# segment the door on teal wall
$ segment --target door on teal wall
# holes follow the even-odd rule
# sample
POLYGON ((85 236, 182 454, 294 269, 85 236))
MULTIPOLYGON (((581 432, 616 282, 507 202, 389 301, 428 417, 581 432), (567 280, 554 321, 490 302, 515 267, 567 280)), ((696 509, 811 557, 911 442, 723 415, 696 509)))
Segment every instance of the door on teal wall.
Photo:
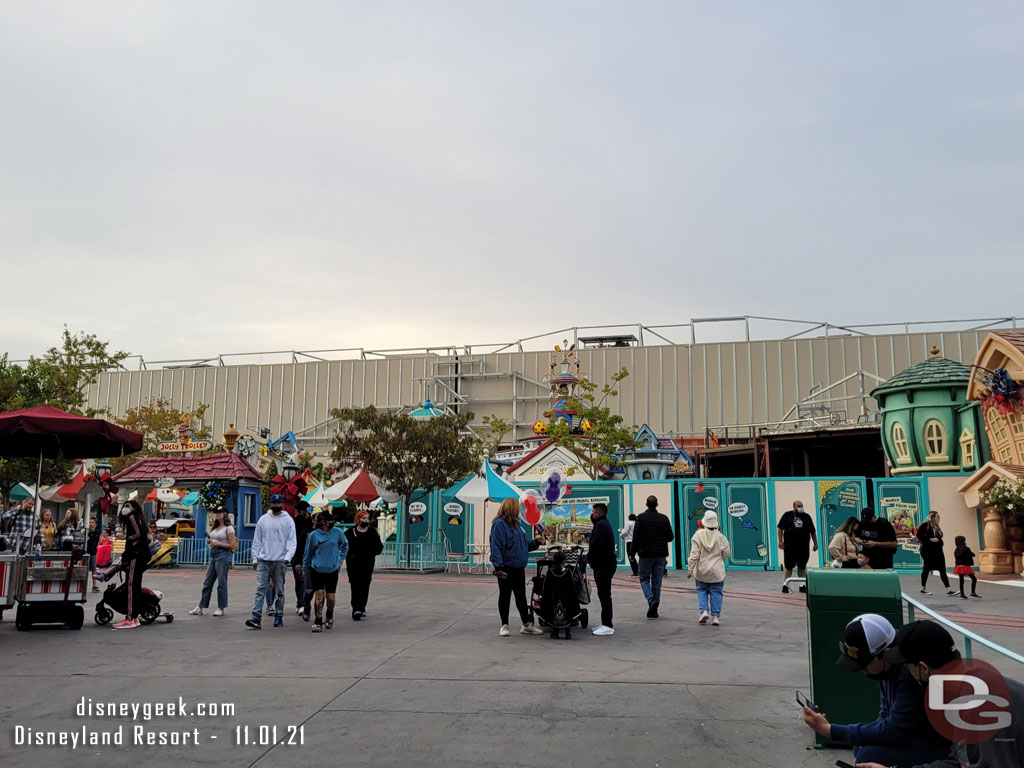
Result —
POLYGON ((819 543, 822 553, 822 562, 826 564, 832 559, 827 551, 828 546, 837 529, 850 517, 860 518, 860 514, 865 505, 865 480, 820 480, 816 482, 819 516, 817 523, 819 530, 819 543))
POLYGON ((410 496, 408 503, 403 505, 401 512, 404 516, 404 530, 406 534, 406 542, 413 544, 431 541, 430 508, 433 494, 423 491, 417 491, 410 496))
POLYGON ((677 544, 676 551, 678 567, 684 569, 691 538, 698 529, 698 524, 707 510, 712 509, 721 515, 725 513, 720 509, 722 490, 719 482, 681 482, 681 501, 677 508, 676 540, 677 544))
POLYGON ((877 479, 873 481, 876 514, 889 520, 896 530, 898 546, 894 560, 894 568, 919 568, 921 563, 915 531, 923 518, 923 510, 927 500, 923 485, 924 481, 916 478, 902 480, 888 479, 877 479))
POLYGON ((466 550, 466 530, 469 523, 469 516, 470 506, 455 498, 455 493, 461 488, 463 483, 453 488, 443 492, 441 496, 440 523, 439 527, 448 543, 450 550, 453 554, 464 554, 466 550))
POLYGON ((768 568, 769 560, 769 536, 772 526, 769 522, 766 484, 762 482, 725 482, 725 504, 723 509, 719 509, 719 517, 722 522, 722 529, 730 541, 733 553, 728 563, 735 566, 768 568))

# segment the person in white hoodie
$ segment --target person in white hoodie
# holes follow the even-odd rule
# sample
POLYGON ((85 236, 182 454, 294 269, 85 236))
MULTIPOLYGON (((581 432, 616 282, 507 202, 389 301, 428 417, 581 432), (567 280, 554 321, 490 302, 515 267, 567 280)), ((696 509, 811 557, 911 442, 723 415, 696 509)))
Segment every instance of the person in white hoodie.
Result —
POLYGON ((270 510, 257 521, 251 547, 253 566, 257 571, 257 584, 252 615, 245 623, 251 629, 261 629, 262 611, 268 587, 273 590, 275 627, 283 626, 284 603, 285 599, 284 584, 287 565, 294 555, 297 543, 295 524, 291 517, 283 511, 283 496, 275 494, 270 497, 270 510))
POLYGON ((696 588, 700 613, 699 624, 706 624, 710 618, 713 626, 719 626, 722 610, 725 573, 725 559, 731 556, 731 546, 727 538, 720 532, 718 516, 715 511, 706 511, 702 520, 702 528, 692 536, 688 563, 687 578, 696 577, 696 588))

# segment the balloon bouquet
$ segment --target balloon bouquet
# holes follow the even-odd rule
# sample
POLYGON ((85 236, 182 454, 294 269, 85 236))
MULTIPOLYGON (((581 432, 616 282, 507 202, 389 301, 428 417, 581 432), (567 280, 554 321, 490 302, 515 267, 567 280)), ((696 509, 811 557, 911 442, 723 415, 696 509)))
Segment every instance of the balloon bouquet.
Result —
POLYGON ((565 495, 571 491, 571 487, 566 482, 565 476, 558 469, 552 469, 544 477, 541 483, 542 493, 532 489, 526 491, 523 501, 525 509, 524 518, 528 525, 532 527, 535 536, 542 539, 548 539, 545 529, 541 522, 542 516, 540 504, 544 503, 550 506, 557 504, 565 495))

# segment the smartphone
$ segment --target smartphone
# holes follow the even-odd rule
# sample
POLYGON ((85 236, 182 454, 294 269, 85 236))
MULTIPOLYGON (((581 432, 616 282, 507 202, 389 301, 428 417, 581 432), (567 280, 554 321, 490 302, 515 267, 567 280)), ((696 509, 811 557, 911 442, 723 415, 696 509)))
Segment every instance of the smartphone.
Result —
POLYGON ((820 710, 814 702, 808 698, 798 690, 796 693, 796 700, 801 706, 806 707, 814 712, 820 713, 820 710))
POLYGON ((839 768, 855 768, 855 766, 841 760, 837 760, 835 765, 839 768))

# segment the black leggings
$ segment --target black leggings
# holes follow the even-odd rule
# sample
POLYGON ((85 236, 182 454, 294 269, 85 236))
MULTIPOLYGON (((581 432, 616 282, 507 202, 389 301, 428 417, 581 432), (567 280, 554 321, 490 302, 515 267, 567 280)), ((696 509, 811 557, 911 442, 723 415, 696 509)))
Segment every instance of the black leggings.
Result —
POLYGON ((525 591, 525 568, 503 568, 506 578, 498 578, 499 595, 498 600, 499 617, 502 625, 507 625, 509 621, 509 614, 511 598, 514 594, 517 609, 523 625, 529 624, 533 621, 525 591))
POLYGON ((922 553, 923 565, 921 576, 921 580, 922 590, 926 587, 928 577, 931 571, 935 570, 939 571, 941 580, 947 591, 950 590, 950 583, 946 571, 946 565, 943 551, 940 550, 936 552, 922 553))
MULTIPOLYGON (((977 578, 975 574, 970 574, 969 577, 971 580, 971 594, 976 595, 977 578)), ((961 597, 966 593, 964 593, 965 575, 964 574, 959 574, 959 586, 961 597)))
POLYGON ((128 585, 128 595, 126 619, 135 619, 139 617, 142 609, 144 598, 142 590, 142 576, 149 558, 130 560, 126 581, 128 585))

